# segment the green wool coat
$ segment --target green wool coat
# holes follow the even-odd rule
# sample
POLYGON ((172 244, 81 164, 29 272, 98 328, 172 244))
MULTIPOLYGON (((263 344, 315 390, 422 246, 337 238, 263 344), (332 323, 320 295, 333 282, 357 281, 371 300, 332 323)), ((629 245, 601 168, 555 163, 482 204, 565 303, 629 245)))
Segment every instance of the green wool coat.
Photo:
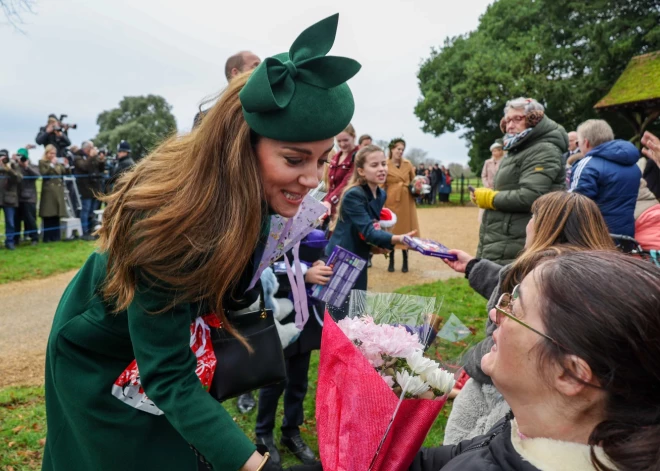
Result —
POLYGON ((189 345, 191 321, 204 312, 195 304, 180 304, 160 314, 150 314, 169 305, 168 294, 147 289, 137 289, 134 300, 126 311, 113 314, 110 306, 103 301, 100 291, 106 277, 107 256, 94 252, 68 286, 57 309, 48 343, 46 362, 46 402, 48 431, 42 471, 100 471, 197 470, 196 458, 188 444, 194 445, 217 470, 238 470, 255 451, 255 447, 220 404, 205 391, 195 373, 196 358, 189 345), (165 414, 158 416, 138 410, 120 401, 111 394, 112 385, 133 359, 137 359, 142 384, 147 395, 165 414))
POLYGON ((506 265, 515 259, 524 246, 526 235, 526 226, 531 218, 531 206, 536 199, 546 193, 565 189, 565 170, 562 164, 561 157, 568 147, 568 139, 566 131, 559 125, 546 116, 539 123, 529 134, 514 146, 502 160, 494 180, 494 190, 498 191, 493 203, 495 210, 485 210, 480 229, 477 257, 487 259, 502 265, 506 265))
MULTIPOLYGON (((43 178, 39 209, 39 217, 57 217, 64 218, 68 217, 64 196, 64 183, 62 178, 43 178)), ((50 162, 42 159, 39 163, 39 168, 40 174, 44 177, 60 177, 69 173, 62 164, 54 164, 52 167, 50 162)))

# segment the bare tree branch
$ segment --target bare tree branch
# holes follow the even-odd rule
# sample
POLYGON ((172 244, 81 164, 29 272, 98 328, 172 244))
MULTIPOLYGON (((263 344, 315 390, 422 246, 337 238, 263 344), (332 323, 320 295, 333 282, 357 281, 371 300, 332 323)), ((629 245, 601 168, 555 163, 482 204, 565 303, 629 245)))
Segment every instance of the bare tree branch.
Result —
POLYGON ((36 6, 36 0, 0 0, 0 9, 6 18, 6 22, 1 22, 0 25, 5 24, 9 24, 17 31, 26 34, 22 27, 25 24, 24 17, 27 14, 36 14, 35 8, 36 6))

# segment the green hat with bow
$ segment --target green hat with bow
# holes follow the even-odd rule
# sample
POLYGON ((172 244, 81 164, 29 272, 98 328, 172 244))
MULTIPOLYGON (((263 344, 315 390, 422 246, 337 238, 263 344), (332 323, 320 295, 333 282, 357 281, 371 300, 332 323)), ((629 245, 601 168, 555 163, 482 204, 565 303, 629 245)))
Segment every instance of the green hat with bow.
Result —
POLYGON ((311 26, 301 33, 287 52, 266 58, 253 72, 239 95, 245 119, 252 130, 264 137, 287 142, 313 142, 333 137, 343 131, 352 118, 355 106, 352 94, 346 82, 360 70, 361 66, 357 61, 345 57, 327 56, 334 42, 338 23, 338 13, 311 26))

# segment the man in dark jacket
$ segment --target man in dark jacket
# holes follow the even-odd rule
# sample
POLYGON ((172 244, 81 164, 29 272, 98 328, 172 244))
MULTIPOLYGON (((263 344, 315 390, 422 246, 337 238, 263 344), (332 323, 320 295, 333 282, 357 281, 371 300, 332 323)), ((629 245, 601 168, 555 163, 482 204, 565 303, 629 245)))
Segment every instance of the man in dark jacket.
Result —
POLYGON ((438 188, 442 179, 440 166, 436 162, 433 166, 431 170, 431 175, 430 179, 431 189, 430 196, 431 204, 435 204, 437 198, 438 188))
POLYGON ((3 209, 5 218, 5 247, 10 250, 15 250, 14 239, 15 228, 14 224, 16 209, 18 206, 18 186, 22 179, 22 175, 19 171, 16 161, 10 161, 9 154, 5 148, 0 151, 0 207, 3 209))
POLYGON ((114 167, 112 168, 110 178, 110 184, 113 185, 120 176, 134 166, 136 164, 133 160, 130 155, 131 149, 130 145, 127 141, 123 140, 119 143, 117 150, 117 161, 114 167))
POLYGON ((68 135, 68 129, 62 127, 60 122, 59 122, 54 114, 49 115, 47 126, 41 128, 35 139, 37 144, 45 146, 51 144, 55 146, 57 150, 57 157, 65 157, 65 149, 71 145, 68 135))
POLYGON ((642 173, 636 164, 640 157, 638 149, 628 141, 614 139, 613 131, 605 120, 587 120, 578 127, 578 144, 585 157, 575 164, 572 170, 571 191, 577 192, 590 198, 598 205, 611 233, 634 237, 635 227, 634 213, 642 173))
POLYGON ((99 208, 99 201, 95 198, 102 190, 102 184, 103 174, 105 167, 105 159, 103 156, 99 157, 92 141, 86 141, 82 143, 80 151, 74 160, 74 174, 76 177, 76 182, 81 199, 81 223, 84 235, 81 239, 88 240, 96 239, 91 234, 94 229, 94 211, 99 208))
POLYGON ((14 241, 16 245, 20 243, 21 222, 24 227, 24 238, 30 237, 33 246, 38 244, 38 232, 36 218, 37 214, 36 210, 37 196, 36 182, 40 174, 38 168, 30 163, 28 149, 22 148, 16 151, 20 161, 18 169, 23 177, 18 187, 18 207, 15 216, 15 234, 14 241))

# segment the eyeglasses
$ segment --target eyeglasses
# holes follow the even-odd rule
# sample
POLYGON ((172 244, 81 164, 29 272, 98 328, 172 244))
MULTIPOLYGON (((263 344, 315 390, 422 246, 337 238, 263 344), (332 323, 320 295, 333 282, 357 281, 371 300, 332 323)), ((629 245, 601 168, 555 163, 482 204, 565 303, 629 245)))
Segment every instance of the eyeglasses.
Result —
POLYGON ((507 317, 530 330, 550 341, 564 350, 568 350, 568 349, 552 338, 544 333, 532 327, 517 317, 513 313, 513 303, 519 299, 519 285, 516 285, 513 289, 511 293, 503 293, 500 297, 495 307, 496 313, 496 318, 495 323, 500 327, 503 315, 507 317))
POLYGON ((519 115, 509 118, 505 118, 505 123, 508 124, 512 122, 518 123, 522 122, 525 118, 525 116, 523 115, 519 115))

